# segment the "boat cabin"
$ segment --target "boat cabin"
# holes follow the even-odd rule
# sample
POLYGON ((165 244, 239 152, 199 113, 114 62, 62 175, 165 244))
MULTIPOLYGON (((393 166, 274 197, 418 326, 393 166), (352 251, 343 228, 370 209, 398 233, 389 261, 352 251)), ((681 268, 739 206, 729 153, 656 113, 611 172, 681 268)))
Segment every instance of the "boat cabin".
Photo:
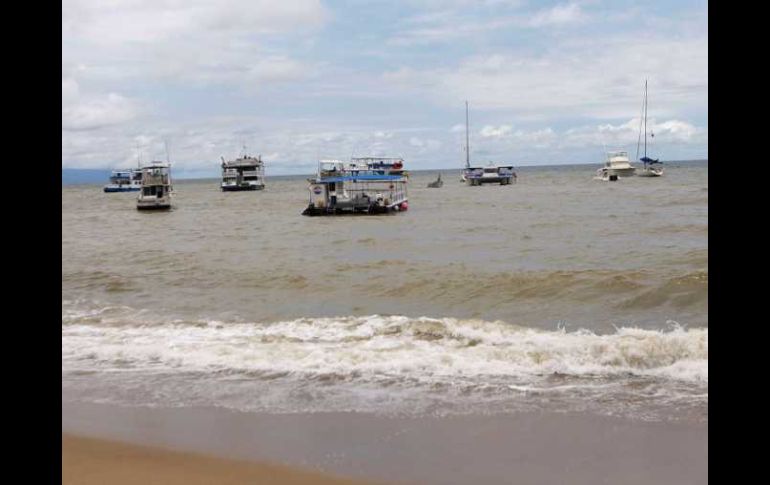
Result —
POLYGON ((222 158, 222 175, 221 190, 226 191, 262 190, 265 186, 264 177, 264 165, 260 156, 256 157, 250 157, 245 155, 233 161, 226 161, 222 158))
POLYGON ((141 168, 142 182, 141 190, 137 202, 137 209, 144 210, 169 209, 171 206, 171 197, 172 189, 170 173, 170 164, 163 162, 151 162, 151 164, 141 168))
POLYGON ((138 191, 141 187, 141 171, 137 169, 127 169, 125 170, 113 170, 109 180, 111 182, 104 186, 104 192, 121 192, 138 191))

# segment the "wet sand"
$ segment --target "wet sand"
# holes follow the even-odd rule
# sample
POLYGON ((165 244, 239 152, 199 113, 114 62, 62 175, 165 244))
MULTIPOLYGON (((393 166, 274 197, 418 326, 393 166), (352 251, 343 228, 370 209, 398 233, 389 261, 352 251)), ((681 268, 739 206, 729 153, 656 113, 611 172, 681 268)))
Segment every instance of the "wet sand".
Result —
MULTIPOLYGON (((134 408, 64 402, 62 406, 62 432, 161 447, 228 458, 296 467, 307 471, 381 482, 435 484, 534 484, 559 483, 582 484, 708 484, 708 423, 650 422, 584 414, 532 413, 436 417, 391 417, 354 413, 264 414, 200 408, 134 408)), ((276 481, 259 483, 305 483, 276 481)))
POLYGON ((368 482, 341 479, 279 466, 230 460, 186 452, 182 452, 63 434, 62 439, 62 485, 112 484, 118 485, 162 483, 168 485, 227 484, 237 484, 316 485, 362 485, 368 482))

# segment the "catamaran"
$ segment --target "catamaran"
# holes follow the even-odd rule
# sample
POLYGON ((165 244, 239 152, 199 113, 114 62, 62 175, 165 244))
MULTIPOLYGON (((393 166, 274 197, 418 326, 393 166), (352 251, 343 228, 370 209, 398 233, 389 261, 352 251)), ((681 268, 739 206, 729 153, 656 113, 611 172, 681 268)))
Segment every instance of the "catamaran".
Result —
POLYGON ((466 156, 466 161, 465 166, 461 174, 461 181, 472 186, 476 186, 488 183, 498 183, 501 185, 511 184, 517 177, 513 165, 502 165, 496 164, 490 161, 487 166, 471 166, 469 154, 469 133, 468 110, 468 103, 466 100, 466 144, 465 148, 466 156))
POLYGON ((261 156, 251 157, 244 152, 244 155, 232 161, 225 161, 222 156, 222 178, 221 187, 222 191, 262 190, 265 186, 265 182, 264 165, 261 156))
POLYGON ((311 216, 349 214, 381 214, 408 210, 407 183, 408 175, 403 169, 403 158, 387 158, 368 157, 364 158, 354 158, 348 163, 337 160, 320 160, 317 176, 309 180, 310 203, 301 214, 311 216))
MULTIPOLYGON (((648 100, 647 89, 647 80, 645 80, 645 90, 643 106, 644 145, 644 153, 642 158, 639 158, 639 150, 641 142, 642 125, 642 121, 640 121, 640 130, 639 139, 637 145, 637 158, 645 165, 636 175, 643 177, 659 177, 663 175, 663 169, 659 167, 654 167, 654 165, 662 163, 657 159, 653 159, 647 156, 647 104, 648 100)), ((651 132, 650 136, 654 139, 654 133, 651 132)))
POLYGON ((147 165, 142 167, 141 170, 142 177, 141 182, 142 186, 137 201, 137 210, 162 210, 171 208, 171 196, 173 191, 170 172, 170 162, 154 161, 147 165))

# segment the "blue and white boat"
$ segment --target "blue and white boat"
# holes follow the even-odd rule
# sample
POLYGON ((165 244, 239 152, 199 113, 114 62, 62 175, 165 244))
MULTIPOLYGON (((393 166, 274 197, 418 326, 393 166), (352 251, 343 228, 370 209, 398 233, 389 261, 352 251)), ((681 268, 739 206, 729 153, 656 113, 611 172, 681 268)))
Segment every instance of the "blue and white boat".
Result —
POLYGON ((142 174, 140 169, 126 169, 124 170, 113 170, 110 179, 110 183, 104 186, 104 192, 108 193, 115 192, 128 192, 139 191, 141 187, 142 174))
POLYGON ((408 210, 407 182, 409 176, 403 169, 403 160, 399 158, 353 158, 350 163, 335 160, 320 160, 317 177, 309 179, 310 203, 301 214, 310 216, 350 214, 383 214, 408 210))
MULTIPOLYGON (((642 125, 640 121, 640 132, 637 147, 637 157, 643 164, 643 168, 637 172, 637 176, 644 177, 659 177, 663 175, 663 168, 654 166, 657 164, 663 164, 657 159, 653 159, 647 156, 647 105, 648 101, 647 90, 647 80, 645 80, 645 90, 643 108, 643 115, 642 119, 644 130, 644 152, 643 157, 638 158, 641 141, 642 125)), ((651 132, 651 139, 654 139, 654 133, 651 132)))

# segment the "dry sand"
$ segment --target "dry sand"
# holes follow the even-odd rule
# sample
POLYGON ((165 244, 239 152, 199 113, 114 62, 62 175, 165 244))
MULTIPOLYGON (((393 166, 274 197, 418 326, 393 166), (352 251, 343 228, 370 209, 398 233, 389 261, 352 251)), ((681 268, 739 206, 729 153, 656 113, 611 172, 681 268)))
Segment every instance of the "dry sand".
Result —
POLYGON ((321 485, 356 485, 364 482, 331 477, 312 472, 302 471, 281 466, 223 459, 193 453, 172 451, 156 448, 62 434, 62 485, 110 484, 115 485, 139 484, 143 485, 162 484, 166 485, 231 484, 321 485))

